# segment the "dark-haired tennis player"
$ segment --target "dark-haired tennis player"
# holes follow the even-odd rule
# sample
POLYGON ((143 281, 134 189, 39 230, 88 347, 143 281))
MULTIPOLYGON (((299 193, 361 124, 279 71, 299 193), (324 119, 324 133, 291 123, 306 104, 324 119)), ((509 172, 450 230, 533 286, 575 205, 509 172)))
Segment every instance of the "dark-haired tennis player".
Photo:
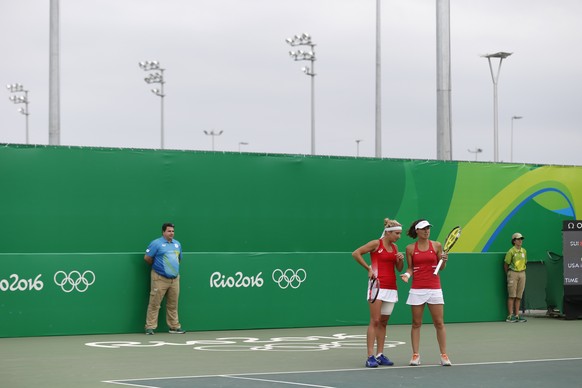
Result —
POLYGON ((145 333, 148 335, 153 335, 158 323, 158 315, 162 301, 166 296, 166 320, 171 334, 181 334, 185 333, 179 322, 178 315, 178 302, 180 290, 180 282, 179 269, 182 256, 182 248, 180 243, 174 239, 175 230, 173 223, 164 223, 162 226, 162 236, 152 241, 146 250, 144 260, 152 266, 151 275, 151 288, 145 326, 145 333))
POLYGON ((386 327, 394 306, 398 299, 395 269, 402 272, 404 255, 398 252, 398 248, 394 243, 401 237, 402 227, 397 221, 386 218, 384 222, 384 229, 380 238, 369 242, 354 251, 352 255, 359 264, 366 269, 368 278, 379 278, 380 288, 377 299, 372 302, 368 301, 370 312, 370 321, 367 331, 367 354, 366 367, 376 367, 380 365, 394 365, 383 353, 386 334, 386 327), (367 264, 362 256, 370 252, 371 265, 367 264), (375 342, 377 351, 374 356, 374 346, 375 342))
POLYGON ((431 224, 426 220, 422 219, 414 221, 407 232, 408 236, 414 239, 419 239, 406 247, 407 269, 400 277, 407 283, 412 277, 412 283, 407 302, 411 307, 412 315, 411 341, 413 354, 410 362, 411 367, 420 365, 419 346, 423 312, 427 304, 433 321, 440 350, 441 365, 450 367, 451 363, 446 353, 446 332, 444 322, 444 300, 439 275, 433 274, 440 257, 443 261, 441 271, 446 267, 447 254, 443 252, 441 243, 429 240, 431 224))

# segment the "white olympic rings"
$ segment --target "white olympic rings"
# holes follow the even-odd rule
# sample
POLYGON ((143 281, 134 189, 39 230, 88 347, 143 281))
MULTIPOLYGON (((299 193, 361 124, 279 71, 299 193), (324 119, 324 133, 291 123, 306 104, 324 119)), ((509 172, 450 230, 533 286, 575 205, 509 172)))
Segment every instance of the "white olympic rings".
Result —
POLYGON ((296 289, 305 281, 307 276, 306 272, 302 267, 296 271, 292 269, 287 269, 284 271, 280 269, 273 270, 272 277, 273 281, 278 284, 281 289, 285 289, 290 286, 291 288, 296 289))
POLYGON ((61 287, 62 291, 68 293, 76 290, 79 292, 84 292, 95 282, 96 278, 95 274, 92 271, 88 270, 82 273, 82 275, 79 271, 73 270, 68 274, 64 271, 60 270, 55 273, 54 277, 54 281, 56 285, 61 287))

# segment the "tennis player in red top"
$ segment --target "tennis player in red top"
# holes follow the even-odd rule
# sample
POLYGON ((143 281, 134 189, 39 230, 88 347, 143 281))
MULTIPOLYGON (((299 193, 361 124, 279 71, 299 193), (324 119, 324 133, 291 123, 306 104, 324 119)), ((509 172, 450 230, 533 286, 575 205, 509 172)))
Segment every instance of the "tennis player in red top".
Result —
POLYGON ((367 354, 366 367, 376 367, 380 365, 390 366, 394 364, 383 354, 385 341, 387 324, 395 304, 398 300, 395 269, 402 272, 404 255, 398 252, 398 248, 394 243, 401 237, 402 227, 397 221, 386 218, 384 222, 384 229, 380 238, 369 242, 354 251, 352 255, 357 262, 367 270, 367 275, 369 279, 377 278, 381 286, 376 301, 368 301, 370 312, 370 321, 367 331, 367 354), (362 256, 370 252, 371 265, 367 264, 362 256), (374 346, 375 342, 378 350, 374 356, 374 346))
POLYGON ((446 332, 444 322, 444 300, 439 275, 433 274, 440 257, 443 261, 441 271, 446 267, 447 254, 443 252, 441 243, 429 240, 431 224, 427 220, 421 219, 413 222, 407 233, 408 236, 414 239, 418 238, 417 242, 406 246, 407 271, 400 275, 406 283, 412 277, 412 283, 407 302, 412 308, 412 320, 411 339, 413 355, 410 361, 411 366, 420 365, 419 346, 423 312, 427 304, 433 321, 440 350, 441 365, 450 367, 451 363, 446 353, 446 332))

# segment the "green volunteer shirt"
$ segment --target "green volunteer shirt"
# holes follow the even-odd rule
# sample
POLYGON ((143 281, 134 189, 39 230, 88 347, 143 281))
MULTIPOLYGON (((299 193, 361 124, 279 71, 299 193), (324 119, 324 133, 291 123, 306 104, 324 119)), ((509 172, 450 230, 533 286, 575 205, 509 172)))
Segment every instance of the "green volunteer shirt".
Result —
POLYGON ((507 252, 505 258, 505 262, 508 266, 510 270, 517 272, 524 271, 526 269, 527 257, 527 253, 526 249, 522 247, 519 250, 514 246, 507 252))

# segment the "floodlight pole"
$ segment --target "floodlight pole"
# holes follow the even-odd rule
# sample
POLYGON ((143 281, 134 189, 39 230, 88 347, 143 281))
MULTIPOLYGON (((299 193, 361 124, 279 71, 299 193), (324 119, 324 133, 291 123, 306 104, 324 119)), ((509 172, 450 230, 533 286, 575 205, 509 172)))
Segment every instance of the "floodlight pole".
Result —
POLYGON ((359 139, 355 140, 357 147, 357 155, 355 156, 359 157, 360 142, 364 141, 362 140, 364 139, 359 139))
MULTIPOLYGON (((214 137, 219 136, 223 133, 223 130, 218 131, 220 132, 214 132, 216 131, 212 130, 209 132, 205 130, 203 131, 205 135, 208 135, 212 137, 212 151, 216 150, 215 149, 214 137)), ((239 146, 239 153, 240 151, 240 144, 239 146)))
POLYGON ((164 99, 165 95, 164 88, 165 82, 164 73, 165 69, 161 67, 159 61, 145 61, 138 64, 141 69, 145 71, 159 71, 159 73, 149 73, 147 77, 144 79, 146 83, 151 84, 160 84, 160 88, 158 90, 157 88, 151 89, 152 93, 161 98, 161 149, 164 149, 164 99))
POLYGON ((452 160, 452 130, 451 115, 452 117, 451 88, 450 41, 450 4, 449 0, 437 0, 437 104, 437 160, 452 160))
POLYGON ((306 52, 301 50, 295 51, 290 51, 289 54, 292 59, 296 61, 311 61, 311 67, 306 66, 301 69, 306 75, 311 77, 311 155, 315 155, 315 76, 314 63, 316 59, 314 48, 316 44, 312 42, 311 37, 309 34, 304 33, 285 40, 291 47, 300 46, 310 46, 310 51, 306 52))
POLYGON ((28 116, 30 115, 28 106, 29 102, 28 95, 29 90, 26 90, 22 84, 15 83, 7 85, 7 88, 10 93, 16 93, 21 92, 25 95, 20 95, 14 94, 9 97, 9 100, 16 104, 24 104, 24 108, 19 108, 18 111, 25 116, 25 144, 29 144, 29 120, 28 116))
POLYGON ((482 152, 483 150, 481 148, 477 148, 474 150, 468 149, 468 152, 476 154, 475 155, 475 161, 477 161, 477 158, 478 154, 482 152))
POLYGON ((375 68, 376 72, 375 89, 375 158, 381 158, 382 156, 381 136, 382 134, 381 115, 382 112, 381 107, 381 0, 376 0, 376 59, 375 68))
POLYGON ((60 23, 59 19, 60 11, 59 0, 50 0, 49 46, 49 145, 60 145, 60 23))
POLYGON ((480 148, 476 148, 473 150, 466 150, 473 154, 475 154, 475 161, 477 161, 477 155, 478 155, 482 152, 484 151, 480 148))
POLYGON ((494 88, 494 162, 499 162, 498 137, 498 93, 497 88, 498 82, 502 61, 513 53, 501 52, 497 52, 499 53, 489 54, 481 56, 488 59, 488 60, 494 88), (499 58, 499 63, 497 71, 497 74, 494 73, 491 61, 491 58, 499 58))
POLYGON ((241 146, 245 146, 249 144, 248 142, 242 142, 242 141, 238 143, 238 150, 240 154, 241 151, 241 146))

